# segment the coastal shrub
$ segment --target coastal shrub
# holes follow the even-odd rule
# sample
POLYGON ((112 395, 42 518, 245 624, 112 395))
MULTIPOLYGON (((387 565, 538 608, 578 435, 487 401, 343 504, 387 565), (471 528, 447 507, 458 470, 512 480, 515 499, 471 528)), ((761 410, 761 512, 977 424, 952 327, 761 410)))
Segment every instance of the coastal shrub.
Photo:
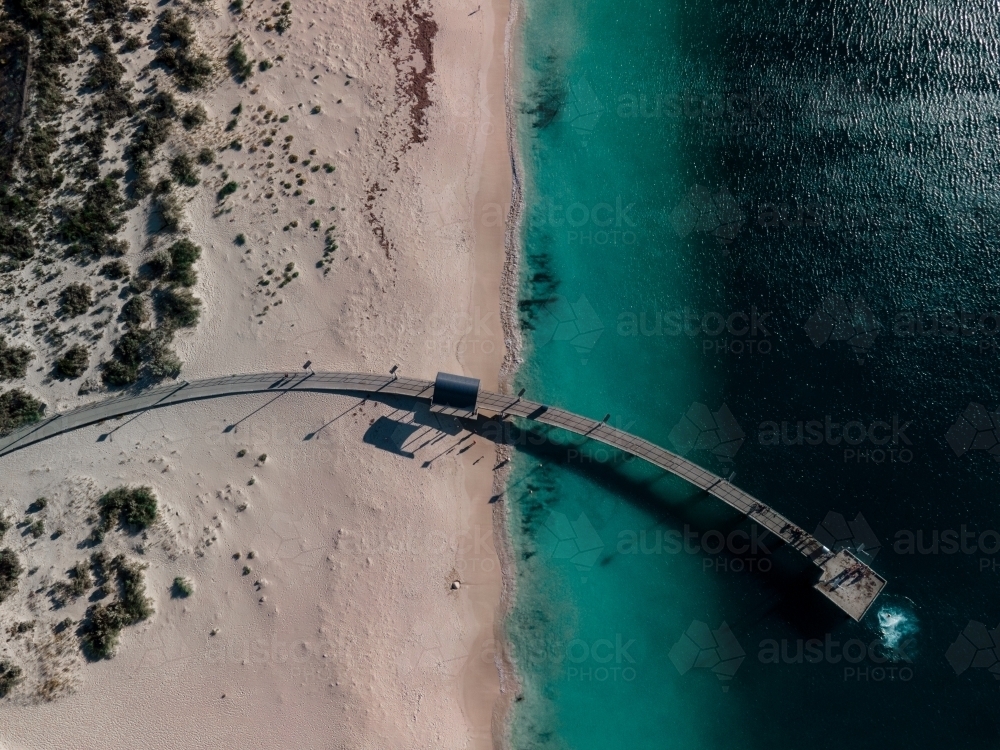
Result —
POLYGON ((130 10, 126 0, 92 0, 91 7, 94 21, 98 22, 113 21, 120 21, 125 19, 126 15, 130 10))
POLYGON ((65 582, 59 582, 54 585, 51 592, 54 604, 58 607, 64 606, 71 600, 77 599, 85 594, 94 584, 89 566, 82 562, 77 562, 68 572, 69 580, 65 582))
POLYGON ((67 285, 60 294, 61 312, 68 317, 76 317, 86 312, 89 308, 92 302, 92 291, 91 287, 85 284, 77 282, 67 285))
POLYGON ((198 174, 193 161, 187 154, 179 154, 172 159, 170 165, 170 170, 171 174, 178 183, 190 187, 196 186, 199 182, 198 174))
POLYGON ((198 162, 203 165, 211 165, 214 161, 214 154, 210 148, 205 147, 200 150, 198 154, 198 162))
POLYGON ((81 344, 76 344, 66 350, 61 358, 56 361, 55 366, 56 375, 61 378, 74 379, 80 377, 85 372, 89 365, 89 354, 87 348, 81 344))
POLYGON ((198 322, 200 315, 200 301, 189 291, 185 289, 168 288, 160 290, 155 301, 161 323, 171 330, 184 327, 194 327, 198 322))
POLYGON ((269 60, 265 59, 258 62, 258 69, 262 72, 266 71, 272 67, 272 63, 269 60))
POLYGON ((34 241, 30 233, 25 227, 15 224, 0 216, 0 254, 5 254, 18 261, 27 260, 34 256, 34 241))
POLYGON ((9 380, 22 378, 26 375, 28 366, 34 355, 28 347, 8 345, 4 336, 0 333, 0 380, 9 380))
POLYGON ((45 524, 44 519, 37 519, 28 526, 28 532, 36 539, 40 538, 45 532, 45 524))
POLYGON ((45 405, 21 389, 14 389, 0 395, 0 437, 5 435, 25 425, 37 422, 44 415, 45 405))
POLYGON ((291 21, 290 17, 291 13, 291 6, 290 1, 286 0, 280 5, 280 10, 276 12, 278 18, 274 25, 274 29, 281 35, 291 27, 291 21))
POLYGON ((100 271, 102 275, 111 280, 119 280, 128 277, 130 272, 127 263, 122 260, 115 260, 104 264, 100 271))
POLYGON ((184 128, 188 130, 194 129, 207 122, 207 113, 202 104, 198 103, 189 108, 184 114, 181 120, 184 128))
POLYGON ((154 60, 169 69, 174 75, 180 85, 191 89, 202 88, 212 73, 212 65, 208 57, 194 48, 195 34, 188 17, 169 8, 160 17, 155 28, 162 45, 155 55, 154 60))
POLYGON ((201 248, 189 240, 181 239, 171 245, 168 249, 171 261, 171 267, 170 280, 175 281, 183 286, 189 287, 194 285, 196 281, 196 273, 193 268, 193 264, 198 260, 201 254, 201 248))
POLYGON ((121 319, 130 326, 137 326, 146 322, 149 318, 148 306, 144 298, 136 295, 131 297, 123 306, 121 312, 121 319))
POLYGON ((122 79, 126 71, 125 67, 120 63, 116 54, 110 47, 110 40, 105 36, 101 34, 102 41, 107 40, 108 45, 91 68, 83 83, 86 87, 95 90, 101 90, 120 87, 122 79))
POLYGON ((92 102, 92 112, 104 123, 111 125, 126 117, 130 117, 136 113, 136 106, 128 89, 120 85, 115 85, 107 88, 92 102))
POLYGON ((82 646, 87 657, 91 659, 107 659, 113 656, 120 632, 125 627, 136 623, 149 617, 152 613, 151 601, 145 596, 145 586, 143 574, 144 566, 126 562, 122 555, 118 555, 105 566, 115 574, 120 592, 120 597, 109 605, 95 604, 88 609, 85 623, 82 629, 82 646))
POLYGON ((239 80, 244 80, 252 76, 253 72, 253 66, 244 49, 241 41, 237 41, 231 48, 227 58, 230 69, 233 75, 239 80))
POLYGON ((15 685, 16 685, 23 679, 22 674, 22 669, 8 660, 0 660, 0 698, 5 697, 15 685))
POLYGON ((218 192, 218 197, 220 201, 224 199, 228 196, 236 192, 238 188, 238 183, 229 180, 218 192))
POLYGON ((156 380, 160 380, 167 377, 176 378, 180 373, 182 367, 182 363, 176 353, 167 347, 165 342, 160 342, 160 345, 154 347, 151 358, 148 364, 148 373, 150 377, 156 380))
POLYGON ((122 486, 108 492, 99 498, 98 503, 100 515, 100 521, 97 527, 103 533, 109 532, 117 521, 123 527, 135 530, 145 529, 155 522, 157 517, 157 500, 152 488, 146 486, 134 487, 122 486))
POLYGON ((153 333, 147 329, 136 327, 129 330, 119 338, 114 347, 112 353, 113 359, 107 361, 102 364, 102 378, 107 384, 117 386, 129 385, 138 381, 141 367, 146 360, 150 358, 149 350, 152 342, 153 333))
POLYGON ((1 539, 12 526, 12 521, 0 512, 0 537, 1 539))
POLYGON ((16 590, 19 577, 23 572, 23 568, 15 552, 9 548, 0 549, 0 604, 16 590))
POLYGON ((121 50, 124 53, 130 53, 138 50, 141 46, 141 39, 135 35, 129 35, 125 37, 121 50))
POLYGON ((189 580, 182 577, 176 577, 173 582, 171 589, 172 598, 188 598, 193 592, 193 587, 189 580))
POLYGON ((180 372, 182 364, 176 354, 168 346, 172 330, 154 331, 133 325, 116 343, 112 353, 112 359, 102 363, 102 378, 107 385, 122 386, 134 384, 142 377, 158 380, 168 377, 176 377, 180 372))
POLYGON ((238 246, 244 246, 246 243, 246 237, 244 233, 240 233, 234 238, 234 243, 238 246))
POLYGON ((180 230, 183 219, 183 207, 179 200, 174 196, 168 193, 160 192, 156 198, 155 209, 159 215, 162 222, 162 230, 175 233, 180 230))
POLYGON ((170 270, 171 261, 169 255, 166 251, 160 250, 153 255, 146 263, 145 266, 149 274, 154 278, 160 278, 170 270))
POLYGON ((84 194, 80 207, 64 209, 64 217, 59 227, 59 234, 61 239, 72 244, 69 251, 73 254, 88 251, 98 255, 105 254, 109 242, 124 224, 124 201, 116 179, 124 175, 119 169, 90 186, 84 194))

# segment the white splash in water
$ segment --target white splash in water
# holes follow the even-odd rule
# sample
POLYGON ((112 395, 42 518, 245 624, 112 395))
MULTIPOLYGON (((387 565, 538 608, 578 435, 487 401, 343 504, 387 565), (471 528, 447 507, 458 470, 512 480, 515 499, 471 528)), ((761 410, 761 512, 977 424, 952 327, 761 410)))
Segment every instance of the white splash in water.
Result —
POLYGON ((914 613, 899 605, 892 604, 883 606, 877 613, 881 640, 887 651, 901 655, 910 653, 912 644, 915 636, 920 630, 918 621, 914 613))

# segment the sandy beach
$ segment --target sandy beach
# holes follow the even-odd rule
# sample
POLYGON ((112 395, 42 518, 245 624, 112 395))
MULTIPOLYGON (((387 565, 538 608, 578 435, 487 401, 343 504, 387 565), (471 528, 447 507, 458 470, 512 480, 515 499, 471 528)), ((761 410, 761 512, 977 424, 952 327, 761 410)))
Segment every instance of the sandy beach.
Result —
MULTIPOLYGON (((5 634, 0 656, 25 665, 26 680, 1 706, 0 747, 21 750, 55 747, 488 748, 502 732, 503 714, 496 644, 502 587, 499 556, 502 504, 489 504, 497 485, 495 446, 402 401, 292 394, 278 399, 251 396, 187 404, 121 421, 107 440, 108 425, 91 427, 0 459, 0 512, 19 521, 38 497, 48 498, 41 516, 58 539, 9 530, 3 541, 17 552, 27 570, 15 594, 0 606, 4 624, 34 620, 32 631, 5 634), (114 659, 89 663, 52 628, 60 619, 83 617, 86 600, 53 610, 43 592, 90 552, 81 547, 98 496, 119 485, 150 485, 160 501, 159 521, 144 534, 109 533, 105 547, 142 561, 155 614, 123 631, 114 659), (189 598, 171 596, 175 576, 193 583, 189 598)), ((200 325, 175 339, 185 378, 302 368, 403 373, 426 378, 443 369, 482 378, 484 388, 497 389, 507 349, 500 304, 512 190, 503 87, 507 2, 417 5, 295 3, 290 29, 279 37, 261 27, 278 5, 251 0, 238 18, 219 7, 197 6, 199 40, 218 59, 237 33, 251 59, 277 62, 241 83, 222 76, 201 100, 209 114, 208 131, 176 136, 187 148, 242 137, 244 148, 220 150, 205 184, 234 180, 241 186, 221 213, 213 190, 196 191, 184 207, 188 237, 203 248, 194 293, 202 300, 200 325), (265 131, 264 111, 290 116, 280 131, 292 155, 332 163, 336 171, 306 172, 301 201, 271 199, 275 180, 291 179, 299 165, 274 170, 251 144, 265 131), (280 293, 261 285, 266 269, 290 267, 299 273, 280 293), (322 266, 324 235, 311 226, 336 223, 334 261, 322 266), (222 127, 238 104, 243 108, 234 134, 222 127)), ((54 410, 79 404, 78 387, 31 371, 25 383, 54 410)), ((141 219, 132 215, 123 233, 143 248, 141 219)))

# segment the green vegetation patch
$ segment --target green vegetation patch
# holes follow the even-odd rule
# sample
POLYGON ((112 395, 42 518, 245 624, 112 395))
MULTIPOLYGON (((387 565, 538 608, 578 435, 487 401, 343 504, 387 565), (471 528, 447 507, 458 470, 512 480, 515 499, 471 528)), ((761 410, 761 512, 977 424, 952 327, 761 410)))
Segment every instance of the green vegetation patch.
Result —
POLYGON ((237 41, 231 48, 228 54, 227 60, 230 70, 235 78, 241 81, 253 76, 253 63, 248 57, 241 41, 237 41))
POLYGON ((116 180, 124 175, 119 169, 91 185, 86 191, 81 205, 77 208, 64 209, 65 215, 59 227, 59 237, 70 244, 70 253, 75 254, 88 251, 96 255, 121 254, 120 246, 113 243, 113 236, 125 225, 124 210, 124 200, 116 180))
POLYGON ((200 316, 200 309, 201 301, 186 289, 168 288, 160 290, 155 299, 155 305, 161 323, 170 330, 196 326, 200 316))
POLYGON ((23 378, 26 374, 28 365, 34 356, 29 348, 8 345, 4 336, 0 333, 0 380, 9 380, 23 378))
POLYGON ((171 264, 170 279, 186 287, 192 287, 196 281, 196 273, 192 265, 201 257, 201 248, 186 238, 173 243, 168 249, 171 264))
POLYGON ((89 353, 87 348, 81 344, 75 344, 65 351, 62 357, 56 361, 55 366, 56 375, 61 378, 74 379, 80 377, 87 369, 89 365, 89 353))
POLYGON ((104 558, 96 555, 95 567, 99 567, 103 574, 115 577, 119 593, 117 600, 107 605, 99 604, 91 606, 87 611, 87 617, 82 629, 82 644, 85 655, 91 660, 108 659, 113 656, 121 630, 148 618, 153 612, 150 599, 145 596, 144 566, 126 561, 123 555, 119 555, 107 563, 104 558))
POLYGON ((218 192, 218 200, 223 200, 230 195, 236 192, 239 186, 235 181, 228 181, 218 192))
POLYGON ((100 533, 100 538, 113 527, 116 521, 124 527, 138 531, 147 528, 157 520, 157 500, 152 488, 146 486, 134 487, 122 486, 106 493, 98 500, 100 521, 95 530, 100 533))
POLYGON ((19 577, 23 572, 23 568, 15 552, 9 548, 5 548, 0 551, 0 604, 4 601, 16 590, 19 577))
POLYGON ((172 598, 188 598, 193 592, 193 587, 190 581, 182 577, 176 577, 173 582, 171 589, 172 598))
POLYGON ((171 160, 170 169, 171 174, 177 183, 190 187, 195 187, 199 182, 199 177, 193 160, 188 154, 180 154, 171 160))
POLYGON ((207 113, 203 105, 198 103, 187 110, 182 117, 182 124, 185 129, 190 130, 197 128, 207 121, 207 113))
MULTIPOLYGON (((102 378, 106 384, 113 386, 127 386, 137 382, 144 377, 158 380, 168 377, 175 377, 180 373, 181 362, 169 347, 170 331, 154 331, 133 325, 116 343, 112 353, 113 359, 102 362, 102 378)), ((146 310, 144 306, 138 310, 146 310)))
POLYGON ((21 389, 14 389, 0 395, 0 436, 4 436, 25 425, 36 422, 41 419, 45 411, 45 405, 21 389))
POLYGON ((9 693, 11 689, 23 679, 22 674, 22 669, 8 660, 0 660, 0 697, 4 697, 9 693))
POLYGON ((90 286, 82 283, 71 283, 64 288, 60 294, 61 312, 68 317, 72 318, 83 314, 88 310, 92 303, 92 290, 90 286))
POLYGON ((211 61, 206 55, 195 49, 195 34, 188 17, 169 8, 160 16, 155 29, 159 34, 159 39, 163 46, 155 54, 155 61, 163 65, 174 74, 177 81, 181 86, 193 89, 201 88, 206 84, 212 73, 211 61))

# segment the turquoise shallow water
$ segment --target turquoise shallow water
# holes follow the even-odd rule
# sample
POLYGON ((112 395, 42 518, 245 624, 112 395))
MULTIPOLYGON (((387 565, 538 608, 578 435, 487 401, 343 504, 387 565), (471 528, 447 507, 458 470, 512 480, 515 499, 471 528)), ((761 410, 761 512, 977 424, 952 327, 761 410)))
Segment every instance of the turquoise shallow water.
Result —
POLYGON ((999 211, 997 10, 984 4, 953 10, 928 4, 574 2, 532 0, 526 9, 519 135, 526 173, 520 314, 527 347, 519 381, 531 397, 600 418, 685 454, 764 499, 796 521, 870 557, 891 586, 861 624, 846 621, 810 589, 815 571, 718 503, 645 466, 558 433, 522 436, 508 492, 518 577, 517 603, 508 625, 524 684, 512 726, 516 747, 758 748, 876 744, 891 747, 937 747, 961 735, 963 747, 997 747, 997 695, 990 659, 1000 660, 1000 636, 981 635, 997 624, 996 464, 988 450, 1000 437, 996 390, 999 211), (965 529, 974 541, 955 554, 931 542, 965 529))

